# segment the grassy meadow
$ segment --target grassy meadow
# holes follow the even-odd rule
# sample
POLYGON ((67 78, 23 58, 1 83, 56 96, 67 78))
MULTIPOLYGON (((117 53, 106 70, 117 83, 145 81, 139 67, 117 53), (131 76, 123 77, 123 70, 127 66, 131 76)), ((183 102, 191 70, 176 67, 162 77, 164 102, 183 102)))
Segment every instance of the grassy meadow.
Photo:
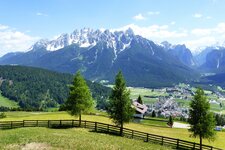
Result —
MULTIPOLYGON (((0 149, 25 149, 30 146, 43 147, 43 149, 72 149, 76 146, 76 149, 90 149, 94 147, 97 149, 162 149, 169 149, 169 148, 158 145, 151 144, 140 141, 123 138, 114 136, 97 133, 90 132, 86 129, 80 129, 76 128, 70 129, 58 129, 36 128, 18 128, 20 129, 4 130, 0 130, 0 140, 0 149), (95 139, 100 142, 94 142, 90 139, 95 139)), ((194 138, 190 137, 190 132, 186 129, 172 128, 168 128, 165 122, 150 120, 144 120, 139 123, 130 123, 125 125, 125 127, 136 130, 169 137, 177 138, 194 142, 199 142, 199 140, 194 138)), ((45 120, 74 119, 78 119, 78 117, 71 116, 65 112, 58 112, 53 109, 54 112, 6 112, 7 117, 3 119, 0 119, 0 121, 31 120, 45 120)), ((154 92, 150 89, 138 88, 133 88, 129 87, 131 94, 131 99, 137 98, 140 94, 144 102, 150 104, 154 103, 158 100, 155 98, 149 98, 143 96, 165 96, 165 93, 154 92)), ((96 111, 94 115, 82 115, 82 120, 95 121, 112 124, 112 121, 108 118, 106 113, 96 111)), ((225 149, 225 132, 217 132, 217 137, 214 142, 210 142, 206 140, 203 141, 203 144, 211 145, 217 147, 225 149)), ((16 103, 5 98, 0 94, 0 106, 17 107, 19 106, 16 103)), ((190 101, 178 99, 176 101, 182 105, 187 107, 190 101)), ((211 105, 212 111, 220 111, 217 105, 211 105)), ((223 113, 225 113, 225 109, 222 109, 223 113)))
POLYGON ((157 98, 153 98, 145 97, 146 96, 167 96, 167 94, 166 93, 156 92, 151 90, 153 89, 144 88, 128 87, 129 91, 130 89, 131 95, 131 99, 137 99, 140 94, 142 98, 142 101, 143 99, 144 103, 149 104, 153 104, 158 100, 157 98))
POLYGON ((140 140, 136 140, 100 133, 91 132, 86 129, 77 128, 65 129, 51 129, 45 128, 35 127, 33 128, 22 128, 7 130, 2 130, 0 136, 0 149, 11 150, 17 150, 22 149, 28 150, 28 149, 32 150, 36 149, 41 150, 75 150, 73 149, 80 150, 87 150, 91 149, 102 150, 108 149, 106 150, 130 149, 141 150, 150 149, 155 150, 153 149, 162 150, 169 150, 170 148, 150 143, 146 143, 140 140))
POLYGON ((11 108, 15 108, 19 107, 17 103, 14 101, 10 100, 7 98, 2 96, 1 91, 0 92, 0 106, 8 107, 11 108))
MULTIPOLYGON (((136 130, 150 133, 160 135, 177 138, 181 139, 195 142, 199 142, 199 140, 194 138, 190 137, 190 132, 186 129, 173 128, 169 128, 165 126, 162 126, 162 124, 148 122, 146 123, 141 124, 135 123, 130 123, 125 125, 125 127, 136 130)), ((7 118, 1 119, 2 120, 27 120, 44 119, 48 120, 55 119, 79 119, 71 116, 65 112, 6 112, 7 118)), ((206 144, 225 149, 225 132, 217 132, 217 138, 214 142, 210 142, 206 140, 203 141, 204 144, 206 144)), ((82 115, 82 120, 96 121, 105 123, 109 123, 112 124, 112 122, 108 117, 95 115, 82 115)), ((16 132, 18 130, 16 129, 12 129, 16 132)), ((61 132, 59 128, 58 131, 60 131, 61 132)))
MULTIPOLYGON (((168 127, 167 122, 164 122, 157 120, 158 118, 157 119, 147 120, 142 120, 141 123, 142 125, 146 125, 160 127, 168 127)), ((166 121, 168 120, 167 118, 166 121)))

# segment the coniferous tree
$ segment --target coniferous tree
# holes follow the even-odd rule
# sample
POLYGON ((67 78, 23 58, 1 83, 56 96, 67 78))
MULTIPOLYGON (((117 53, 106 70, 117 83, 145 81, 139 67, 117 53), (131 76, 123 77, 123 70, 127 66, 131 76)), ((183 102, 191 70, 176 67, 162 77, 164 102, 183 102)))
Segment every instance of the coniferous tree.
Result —
POLYGON ((173 123, 173 119, 171 115, 170 116, 167 124, 172 128, 174 121, 173 123))
POLYGON ((193 133, 192 134, 193 137, 199 137, 200 139, 200 149, 202 149, 202 139, 205 138, 209 140, 214 140, 215 138, 215 130, 214 132, 215 124, 215 120, 213 115, 210 111, 210 105, 208 101, 206 95, 205 97, 204 91, 200 88, 199 87, 195 93, 194 97, 190 104, 190 108, 189 112, 190 112, 188 121, 192 127, 188 130, 193 133))
POLYGON ((143 102, 141 97, 140 94, 137 100, 138 103, 143 104, 143 102))
POLYGON ((217 114, 215 114, 215 119, 217 127, 218 126, 224 126, 225 124, 225 115, 217 114))
POLYGON ((152 117, 156 117, 156 114, 154 109, 152 112, 152 117))
POLYGON ((116 76, 115 83, 114 87, 113 87, 109 102, 109 108, 108 112, 113 121, 116 125, 120 126, 120 134, 122 137, 123 133, 123 125, 131 120, 133 116, 134 111, 132 107, 131 106, 131 101, 129 95, 130 97, 130 90, 129 92, 126 88, 125 78, 124 80, 121 70, 116 76))
POLYGON ((86 83, 86 82, 79 71, 78 71, 75 76, 73 82, 73 83, 70 87, 70 91, 69 96, 65 104, 65 107, 68 112, 73 116, 79 115, 79 127, 81 124, 81 114, 90 110, 93 105, 93 101, 89 88, 86 83))

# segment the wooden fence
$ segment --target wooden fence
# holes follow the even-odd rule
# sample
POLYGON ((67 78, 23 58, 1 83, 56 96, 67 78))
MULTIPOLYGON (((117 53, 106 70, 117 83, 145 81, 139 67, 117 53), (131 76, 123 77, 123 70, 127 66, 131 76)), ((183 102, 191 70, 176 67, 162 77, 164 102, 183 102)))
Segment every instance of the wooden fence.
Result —
MULTIPOLYGON (((79 120, 25 120, 21 121, 1 121, 0 124, 0 129, 8 129, 24 127, 38 127, 59 128, 81 127, 90 129, 93 131, 98 132, 102 132, 111 134, 120 135, 120 127, 108 124, 83 120, 82 119, 80 127, 79 125, 79 120)), ((167 145, 173 148, 180 149, 189 149, 196 150, 200 149, 200 145, 197 143, 187 141, 175 138, 166 137, 148 133, 138 131, 126 128, 123 128, 123 136, 129 138, 142 140, 146 142, 158 143, 159 144, 163 145, 167 145)), ((207 150, 223 150, 212 146, 207 145, 203 145, 202 149, 207 150)))

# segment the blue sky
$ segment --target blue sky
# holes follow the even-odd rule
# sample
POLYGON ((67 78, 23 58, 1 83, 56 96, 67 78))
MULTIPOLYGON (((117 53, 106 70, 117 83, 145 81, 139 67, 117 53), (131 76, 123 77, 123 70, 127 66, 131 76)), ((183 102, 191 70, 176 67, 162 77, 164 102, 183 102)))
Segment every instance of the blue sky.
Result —
POLYGON ((79 0, 2 0, 0 3, 0 56, 11 51, 19 51, 28 49, 34 42, 41 38, 46 38, 50 39, 62 33, 70 33, 76 29, 80 29, 84 27, 89 27, 95 29, 101 28, 108 29, 125 29, 129 27, 133 28, 134 32, 154 41, 159 42, 166 40, 174 44, 186 44, 192 51, 196 51, 200 47, 212 45, 218 42, 223 44, 225 36, 225 0, 79 0))

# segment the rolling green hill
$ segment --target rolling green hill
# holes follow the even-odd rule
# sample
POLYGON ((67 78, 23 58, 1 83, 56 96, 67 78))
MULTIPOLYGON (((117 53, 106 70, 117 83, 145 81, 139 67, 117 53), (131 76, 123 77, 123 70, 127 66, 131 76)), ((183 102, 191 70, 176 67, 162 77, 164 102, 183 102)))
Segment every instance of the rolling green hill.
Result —
MULTIPOLYGON (((68 85, 72 83, 73 77, 71 74, 66 74, 58 73, 42 69, 29 67, 17 66, 0 66, 0 90, 2 91, 2 95, 7 98, 19 104, 20 107, 26 110, 44 110, 50 107, 57 107, 65 101, 68 97, 69 89, 68 85)), ((87 83, 97 104, 97 107, 103 107, 102 104, 107 98, 110 92, 110 88, 104 87, 102 85, 95 83, 90 82, 92 81, 87 81, 87 83)))

